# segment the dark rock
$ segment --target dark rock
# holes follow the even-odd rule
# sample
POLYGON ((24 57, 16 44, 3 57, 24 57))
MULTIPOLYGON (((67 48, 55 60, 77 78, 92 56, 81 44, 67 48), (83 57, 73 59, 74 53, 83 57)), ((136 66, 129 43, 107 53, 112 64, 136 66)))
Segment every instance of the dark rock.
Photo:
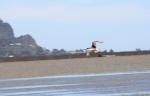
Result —
POLYGON ((43 49, 42 47, 38 46, 36 42, 32 37, 33 36, 27 35, 29 34, 18 37, 14 37, 14 33, 12 28, 8 23, 4 23, 1 19, 0 21, 0 57, 4 57, 15 56, 19 57, 28 56, 34 56, 45 55, 49 52, 48 51, 43 49))
POLYGON ((29 45, 32 46, 30 45, 35 46, 37 45, 35 41, 31 36, 27 34, 28 35, 24 35, 19 37, 15 39, 15 43, 20 43, 24 45, 29 45))
POLYGON ((4 46, 7 45, 13 41, 15 37, 14 36, 13 30, 11 26, 7 23, 4 23, 1 19, 0 21, 0 46, 4 46))

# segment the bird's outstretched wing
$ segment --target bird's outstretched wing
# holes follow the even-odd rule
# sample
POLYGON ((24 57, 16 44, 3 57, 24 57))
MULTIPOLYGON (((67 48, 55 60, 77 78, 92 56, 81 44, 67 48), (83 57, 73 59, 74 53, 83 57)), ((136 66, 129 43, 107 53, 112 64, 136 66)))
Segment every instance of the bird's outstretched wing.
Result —
POLYGON ((94 41, 92 42, 99 43, 103 43, 103 41, 94 41))

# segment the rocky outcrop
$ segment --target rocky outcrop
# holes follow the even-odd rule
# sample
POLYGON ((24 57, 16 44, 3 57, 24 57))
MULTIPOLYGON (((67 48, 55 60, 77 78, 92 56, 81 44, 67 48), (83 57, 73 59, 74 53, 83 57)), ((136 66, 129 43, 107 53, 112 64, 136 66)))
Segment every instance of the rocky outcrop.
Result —
POLYGON ((24 45, 28 45, 35 46, 37 45, 35 41, 31 36, 27 34, 28 35, 24 35, 19 37, 15 39, 15 43, 20 43, 24 45))
POLYGON ((12 27, 7 23, 4 23, 1 19, 0 21, 0 46, 5 46, 12 42, 15 38, 14 35, 12 27))
POLYGON ((0 21, 0 57, 11 57, 15 56, 19 57, 28 56, 35 56, 44 55, 48 54, 48 51, 43 49, 42 47, 38 46, 38 45, 34 39, 33 40, 32 36, 28 35, 29 34, 18 37, 15 37, 14 34, 12 27, 7 23, 4 23, 1 19, 0 21))

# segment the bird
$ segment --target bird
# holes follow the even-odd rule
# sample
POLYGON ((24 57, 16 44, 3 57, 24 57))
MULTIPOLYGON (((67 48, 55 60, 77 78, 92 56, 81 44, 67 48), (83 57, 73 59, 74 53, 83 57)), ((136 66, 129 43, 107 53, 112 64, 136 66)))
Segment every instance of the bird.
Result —
POLYGON ((90 56, 90 53, 94 52, 95 53, 99 53, 100 51, 101 50, 96 47, 96 43, 103 43, 103 41, 92 41, 92 44, 90 48, 86 48, 86 56, 90 56))

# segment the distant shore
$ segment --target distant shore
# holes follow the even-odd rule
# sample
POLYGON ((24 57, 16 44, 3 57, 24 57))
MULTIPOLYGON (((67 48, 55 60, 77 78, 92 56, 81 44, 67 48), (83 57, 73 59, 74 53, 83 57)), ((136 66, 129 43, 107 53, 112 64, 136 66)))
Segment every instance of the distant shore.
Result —
POLYGON ((103 73, 118 72, 137 71, 141 71, 150 70, 150 55, 142 55, 124 56, 117 56, 109 55, 105 57, 99 57, 83 58, 65 59, 47 60, 29 61, 10 62, 1 62, 0 65, 0 78, 17 78, 28 77, 45 76, 62 75, 69 74, 80 74, 99 73, 103 73))
POLYGON ((115 52, 102 52, 95 54, 97 53, 92 53, 91 56, 89 56, 87 57, 85 53, 78 53, 72 54, 68 53, 64 54, 58 54, 48 55, 32 56, 27 56, 23 57, 25 56, 21 57, 19 56, 11 57, 0 57, 0 62, 9 62, 24 61, 29 61, 44 60, 52 60, 63 59, 67 59, 80 58, 84 58, 94 57, 98 57, 109 56, 107 55, 112 56, 127 56, 142 55, 150 55, 150 50, 140 50, 136 51, 131 51, 115 52))

